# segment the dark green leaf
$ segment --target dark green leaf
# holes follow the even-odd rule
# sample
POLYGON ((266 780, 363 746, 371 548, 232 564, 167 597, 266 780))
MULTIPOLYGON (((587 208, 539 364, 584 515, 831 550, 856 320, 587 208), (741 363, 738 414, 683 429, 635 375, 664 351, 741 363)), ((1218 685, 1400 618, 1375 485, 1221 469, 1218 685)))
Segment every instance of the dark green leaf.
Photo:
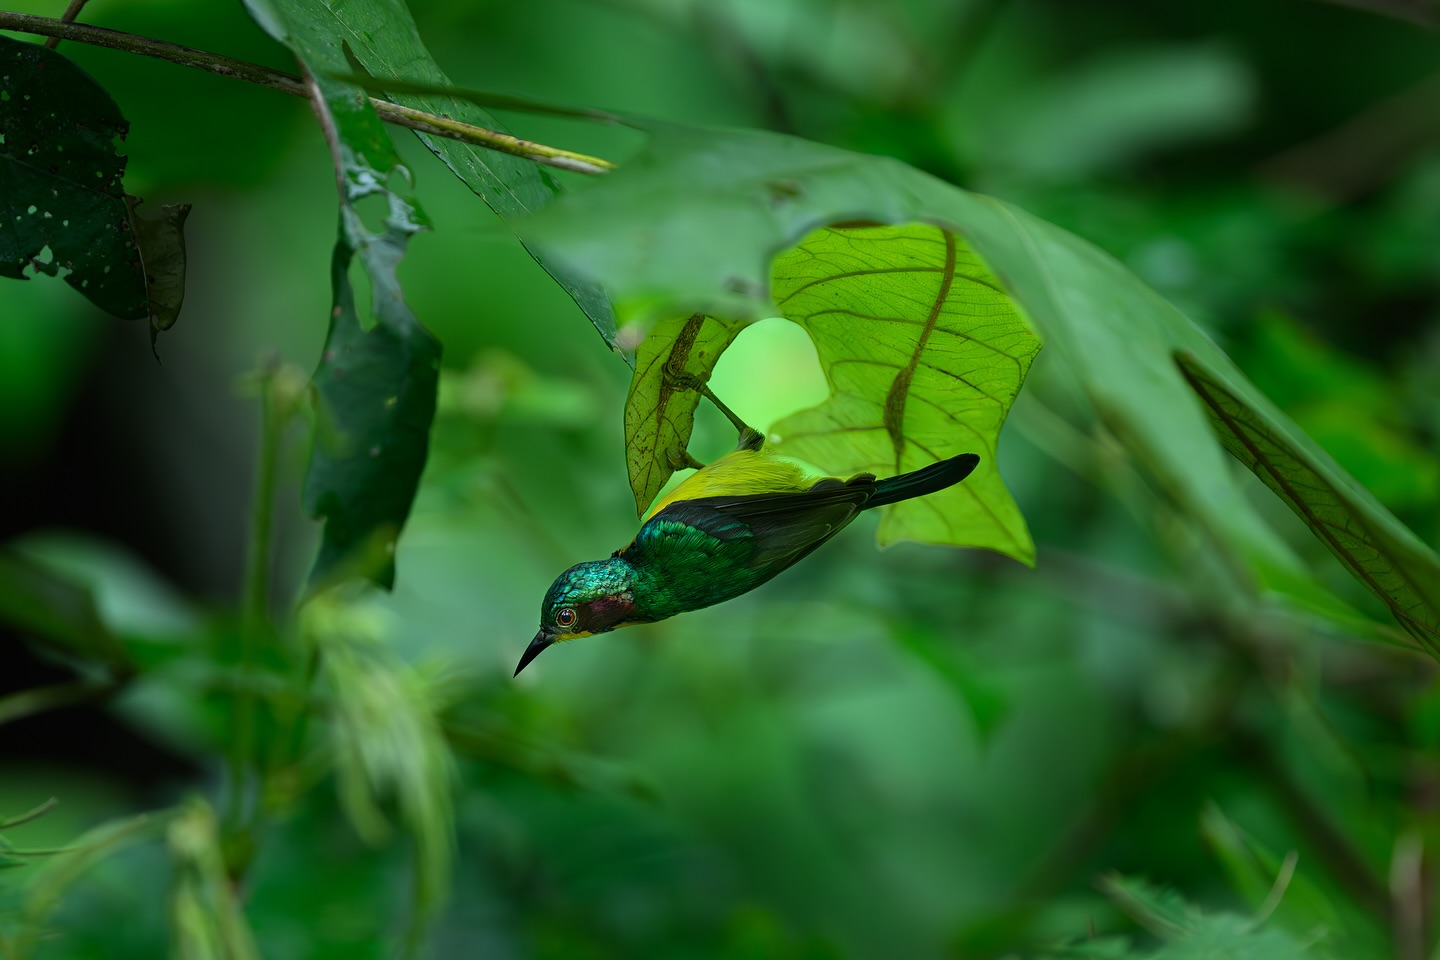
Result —
POLYGON ((89 590, 30 560, 8 551, 0 551, 0 621, 5 621, 38 638, 60 645, 69 651, 99 662, 114 665, 123 664, 126 658, 119 642, 100 619, 93 596, 89 590))
POLYGON ((289 46, 308 67, 343 189, 339 236, 332 262, 333 305, 328 338, 313 381, 321 404, 322 425, 305 485, 305 507, 314 518, 326 520, 323 542, 310 579, 361 575, 388 589, 394 583, 394 544, 411 508, 427 455, 439 381, 440 344, 417 320, 404 301, 396 270, 411 235, 427 226, 421 210, 388 186, 397 172, 404 176, 394 145, 362 92, 329 76, 346 67, 328 7, 318 3, 289 4, 284 14, 265 0, 250 0, 250 9, 271 34, 289 46), (357 253, 369 279, 373 318, 359 317, 349 267, 357 253), (387 207, 382 229, 375 233, 363 221, 354 204, 371 197, 382 197, 387 207))
POLYGON ((1243 401, 1238 394, 1246 386, 1226 387, 1224 374, 1206 369, 1194 355, 1180 351, 1175 358, 1182 372, 1204 404, 1222 444, 1292 509, 1352 575, 1386 605, 1397 621, 1433 653, 1440 657, 1440 559, 1361 486, 1350 478, 1331 458, 1281 413, 1255 392, 1243 401))
POLYGON ((151 318, 153 334, 174 324, 184 295, 185 259, 182 226, 189 205, 167 205, 160 220, 151 221, 134 214, 139 200, 124 193, 121 179, 127 160, 115 153, 114 140, 124 136, 129 126, 116 104, 94 80, 61 55, 38 44, 0 37, 0 99, 4 105, 0 112, 0 275, 24 280, 26 267, 63 278, 98 307, 122 319, 151 318), (50 260, 39 259, 48 247, 50 260))
POLYGON ((183 305, 186 256, 183 227, 191 208, 190 204, 168 204, 160 206, 160 217, 154 219, 141 215, 138 209, 139 199, 127 195, 125 199, 131 234, 137 240, 145 270, 150 311, 152 350, 159 333, 173 326, 183 305))
MULTIPOLYGON (((362 239, 378 318, 369 330, 362 328, 348 274, 354 251, 346 238, 337 244, 332 269, 335 306, 329 335, 313 381, 321 403, 322 424, 305 484, 305 506, 312 517, 325 520, 324 538, 311 578, 317 580, 335 575, 362 575, 388 588, 394 584, 394 545, 410 509, 427 456, 430 427, 435 415, 441 345, 417 322, 402 301, 394 271, 408 234, 392 224, 385 234, 362 239)), ((352 208, 342 210, 344 237, 360 237, 364 229, 352 208)))

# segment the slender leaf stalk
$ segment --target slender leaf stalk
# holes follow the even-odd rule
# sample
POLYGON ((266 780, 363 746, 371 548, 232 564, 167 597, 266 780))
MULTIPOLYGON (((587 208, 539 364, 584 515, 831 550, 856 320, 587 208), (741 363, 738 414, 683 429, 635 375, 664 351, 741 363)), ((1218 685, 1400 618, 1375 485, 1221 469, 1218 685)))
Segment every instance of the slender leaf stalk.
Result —
POLYGON ((0 829, 10 829, 38 819, 60 804, 57 798, 52 797, 30 810, 9 820, 0 820, 0 829))

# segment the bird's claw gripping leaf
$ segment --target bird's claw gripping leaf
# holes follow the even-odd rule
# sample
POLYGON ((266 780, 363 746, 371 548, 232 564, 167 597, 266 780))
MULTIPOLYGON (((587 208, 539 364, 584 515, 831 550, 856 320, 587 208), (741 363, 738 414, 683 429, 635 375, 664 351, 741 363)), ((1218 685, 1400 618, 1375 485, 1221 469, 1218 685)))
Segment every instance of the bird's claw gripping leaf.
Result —
POLYGON ((655 504, 633 541, 607 559, 579 563, 557 577, 542 602, 539 631, 519 659, 516 675, 546 648, 556 643, 640 623, 654 622, 733 598, 759 586, 803 558, 848 525, 862 511, 937 492, 964 480, 980 462, 978 454, 963 454, 899 476, 878 480, 872 474, 815 480, 795 464, 764 452, 754 438, 743 438, 740 448, 698 471, 655 504))

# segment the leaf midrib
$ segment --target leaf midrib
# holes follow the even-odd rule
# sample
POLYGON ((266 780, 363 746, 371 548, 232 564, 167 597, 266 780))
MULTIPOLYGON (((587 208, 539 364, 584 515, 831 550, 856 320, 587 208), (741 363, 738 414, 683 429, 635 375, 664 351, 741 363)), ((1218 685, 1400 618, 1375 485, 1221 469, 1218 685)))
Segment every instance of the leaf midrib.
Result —
POLYGON ((882 419, 892 442, 895 458, 895 475, 903 472, 902 461, 906 440, 904 429, 904 412, 915 371, 941 314, 955 277, 956 249, 954 234, 947 230, 941 229, 945 244, 945 260, 940 285, 930 311, 908 363, 897 375, 885 399, 882 419))
MULTIPOLYGON (((1389 590, 1379 584, 1364 565, 1348 550, 1342 546, 1327 522, 1317 514, 1264 453, 1241 429, 1241 425, 1221 406, 1206 388, 1206 384, 1180 363, 1182 374, 1202 400, 1222 419, 1235 437, 1284 491, 1292 506, 1306 521, 1308 525, 1352 571, 1357 578, 1363 581, 1401 623, 1410 623, 1436 641, 1440 639, 1440 634, 1400 606, 1389 590)), ((1359 512, 1351 511, 1366 527, 1365 541, 1373 545, 1377 552, 1389 561, 1396 576, 1428 607, 1417 585, 1407 574, 1404 566, 1382 549, 1379 540, 1359 512)), ((1314 469, 1300 461, 1308 469, 1314 469)))

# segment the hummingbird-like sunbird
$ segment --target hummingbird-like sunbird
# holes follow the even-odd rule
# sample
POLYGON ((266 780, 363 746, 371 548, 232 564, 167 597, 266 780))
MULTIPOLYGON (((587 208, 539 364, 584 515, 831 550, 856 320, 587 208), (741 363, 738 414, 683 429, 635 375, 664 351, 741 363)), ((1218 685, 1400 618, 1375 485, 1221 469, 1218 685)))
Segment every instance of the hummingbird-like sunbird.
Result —
POLYGON ((853 521, 860 512, 937 492, 963 481, 979 463, 979 456, 968 452, 909 473, 883 479, 866 472, 845 480, 829 477, 817 479, 797 464, 763 450, 763 436, 747 428, 738 448, 688 477, 653 506, 632 542, 605 559, 579 563, 559 575, 542 601, 539 631, 519 659, 516 676, 541 652, 555 643, 657 621, 728 600, 754 589, 802 559, 853 521))

